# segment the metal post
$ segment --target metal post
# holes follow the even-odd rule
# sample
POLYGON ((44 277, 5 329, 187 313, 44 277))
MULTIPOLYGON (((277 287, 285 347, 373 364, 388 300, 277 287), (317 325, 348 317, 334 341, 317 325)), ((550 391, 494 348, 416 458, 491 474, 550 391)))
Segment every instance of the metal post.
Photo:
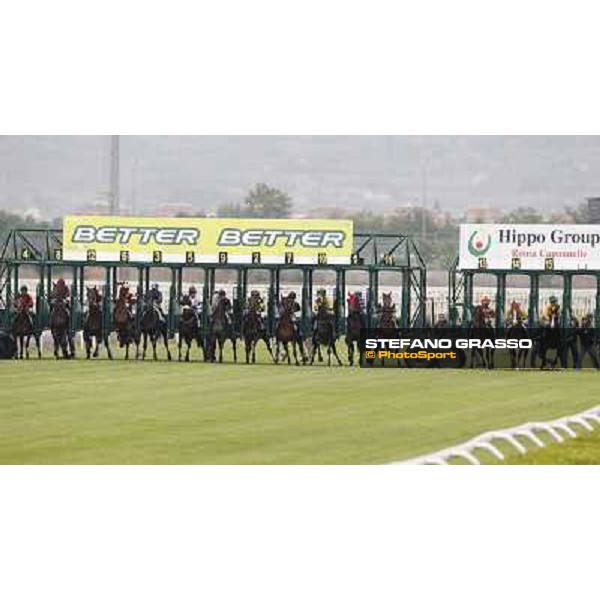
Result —
POLYGON ((464 292, 463 303, 462 326, 470 326, 472 322, 474 287, 474 274, 471 272, 465 272, 463 276, 464 278, 464 292))
POLYGON ((595 311, 595 326, 596 328, 600 327, 600 273, 596 273, 596 288, 595 311))
POLYGON ((572 309, 572 296, 573 274, 569 273, 565 273, 563 276, 563 309, 561 317, 561 327, 568 327, 570 324, 570 317, 572 309))
POLYGON ((408 328, 410 324, 411 306, 411 290, 410 271, 402 270, 401 295, 401 303, 400 326, 402 328, 408 328))
POLYGON ((14 293, 15 297, 19 292, 19 265, 15 263, 13 271, 13 279, 14 283, 13 285, 14 293))
POLYGON ((530 283, 529 313, 528 324, 531 329, 538 325, 539 320, 538 316, 539 312, 539 274, 535 272, 529 273, 530 283))
POLYGON ((506 311, 506 273, 498 273, 497 276, 496 303, 496 329, 502 329, 504 326, 504 319, 506 311))

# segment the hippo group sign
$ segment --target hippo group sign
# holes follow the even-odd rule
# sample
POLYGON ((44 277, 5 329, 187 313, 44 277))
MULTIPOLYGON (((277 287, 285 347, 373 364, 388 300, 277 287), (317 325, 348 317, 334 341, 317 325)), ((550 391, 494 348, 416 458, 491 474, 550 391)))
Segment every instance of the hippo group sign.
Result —
POLYGON ((459 270, 491 270, 570 271, 600 270, 600 225, 512 225, 490 224, 463 224, 460 228, 459 270))
POLYGON ((353 221, 340 220, 278 219, 161 218, 94 216, 68 216, 63 221, 63 256, 65 260, 87 262, 177 264, 294 265, 350 265, 353 249, 353 221))

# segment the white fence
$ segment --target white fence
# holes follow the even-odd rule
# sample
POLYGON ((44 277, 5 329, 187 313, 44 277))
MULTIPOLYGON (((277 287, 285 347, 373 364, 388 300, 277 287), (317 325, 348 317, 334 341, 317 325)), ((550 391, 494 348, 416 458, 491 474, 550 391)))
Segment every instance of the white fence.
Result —
POLYGON ((503 442, 509 445, 518 453, 524 456, 528 451, 528 447, 522 442, 527 439, 537 448, 543 448, 547 444, 540 438, 539 433, 545 433, 556 443, 563 443, 565 439, 577 437, 576 424, 588 432, 592 432, 596 426, 600 426, 600 405, 577 414, 545 422, 533 422, 506 429, 488 432, 460 445, 398 463, 393 464, 416 465, 448 465, 451 460, 462 459, 473 465, 480 465, 481 461, 474 452, 486 452, 492 457, 498 460, 505 460, 505 455, 498 447, 499 443, 503 442))

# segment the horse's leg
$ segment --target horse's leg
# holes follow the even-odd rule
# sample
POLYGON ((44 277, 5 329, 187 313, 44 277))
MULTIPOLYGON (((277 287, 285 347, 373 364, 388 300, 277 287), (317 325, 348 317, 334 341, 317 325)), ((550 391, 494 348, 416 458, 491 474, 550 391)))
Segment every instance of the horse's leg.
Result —
MULTIPOLYGON (((129 360, 129 351, 130 343, 128 340, 125 344, 126 349, 125 352, 125 359, 126 361, 129 360)), ((136 360, 138 358, 137 354, 136 356, 136 360)))
POLYGON ((234 363, 237 363, 237 340, 235 336, 232 336, 231 339, 232 344, 233 348, 233 353, 234 363))
POLYGON ((339 356, 337 351, 335 339, 331 341, 331 348, 332 352, 338 363, 338 366, 342 366, 342 362, 339 356))
POLYGON ((143 334, 143 345, 142 360, 145 360, 147 348, 148 334, 149 333, 145 332, 143 334))
POLYGON ((166 329, 162 329, 161 333, 162 337, 167 353, 167 360, 171 362, 172 358, 168 342, 168 334, 166 329))
MULTIPOLYGON (((289 342, 285 341, 284 344, 284 350, 286 354, 287 358, 288 365, 291 365, 291 358, 289 348, 289 342)), ((294 346, 294 342, 292 340, 292 346, 294 346)))
POLYGON ((104 342, 109 360, 111 360, 113 359, 112 352, 110 346, 109 339, 109 335, 107 334, 105 335, 104 336, 104 342))
POLYGON ((150 335, 151 344, 152 344, 153 355, 153 359, 154 361, 158 360, 156 348, 157 344, 157 338, 158 340, 156 333, 154 333, 150 335))
POLYGON ((186 351, 185 362, 190 362, 190 357, 191 349, 193 338, 187 336, 186 341, 187 349, 186 351))
POLYGON ((41 344, 40 339, 41 335, 35 332, 33 334, 37 349, 38 357, 40 360, 42 356, 41 351, 41 344))
MULTIPOLYGON (((313 365, 316 354, 319 352, 319 357, 320 355, 320 347, 318 343, 313 338, 313 346, 310 361, 310 365, 313 365)), ((322 357, 321 360, 322 362, 322 357)))
POLYGON ((319 362, 323 362, 323 358, 321 350, 320 344, 317 345, 318 353, 318 360, 319 362))
POLYGON ((280 340, 276 338, 276 345, 275 352, 274 363, 277 364, 279 363, 280 347, 280 340))
POLYGON ((181 362, 182 360, 182 351, 183 336, 181 331, 179 332, 178 347, 178 362, 181 362))
POLYGON ((91 337, 88 333, 84 332, 84 338, 86 353, 86 358, 88 361, 91 357, 91 346, 92 342, 91 341, 91 337))
POLYGON ((69 349, 69 337, 67 332, 65 331, 61 337, 61 345, 63 356, 64 359, 68 359, 70 354, 69 349))
POLYGON ((248 337, 245 337, 244 340, 245 348, 246 360, 246 364, 250 364, 250 358, 252 342, 251 341, 248 337))
POLYGON ((266 346, 270 356, 271 356, 272 361, 274 359, 270 340, 267 334, 265 333, 262 338, 266 346))
POLYGON ((353 366, 354 362, 354 342, 349 342, 347 339, 346 341, 348 358, 349 366, 353 366))
POLYGON ((221 363, 223 362, 223 352, 224 342, 224 338, 220 337, 218 339, 219 355, 218 362, 221 363))
POLYGON ((300 366, 297 353, 297 342, 298 341, 294 340, 292 342, 292 347, 295 364, 296 366, 300 366))
POLYGON ((494 369, 495 367, 495 361, 494 363, 495 355, 495 351, 492 347, 492 349, 489 349, 490 356, 489 357, 489 363, 488 365, 490 369, 494 369))
POLYGON ((98 334, 97 334, 94 336, 96 344, 95 349, 93 355, 94 358, 98 358, 99 356, 99 349, 101 341, 100 335, 98 334))

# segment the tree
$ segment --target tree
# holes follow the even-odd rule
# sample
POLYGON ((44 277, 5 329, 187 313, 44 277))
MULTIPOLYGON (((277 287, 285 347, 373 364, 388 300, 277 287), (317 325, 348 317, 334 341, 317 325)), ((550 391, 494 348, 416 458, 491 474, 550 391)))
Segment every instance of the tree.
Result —
POLYGON ((288 194, 276 188, 271 187, 263 183, 258 183, 254 187, 247 195, 245 201, 245 212, 247 216, 261 218, 287 218, 291 215, 293 201, 288 194))
POLYGON ((220 218, 240 218, 245 216, 245 212, 244 208, 237 203, 227 203, 218 207, 216 212, 216 216, 220 218))
POLYGON ((587 203, 582 203, 575 207, 568 207, 565 211, 565 213, 572 222, 576 224, 588 224, 590 221, 589 212, 587 203))
POLYGON ((520 207, 505 215, 501 221, 505 224, 539 224, 545 222, 544 216, 534 208, 530 207, 520 207))

